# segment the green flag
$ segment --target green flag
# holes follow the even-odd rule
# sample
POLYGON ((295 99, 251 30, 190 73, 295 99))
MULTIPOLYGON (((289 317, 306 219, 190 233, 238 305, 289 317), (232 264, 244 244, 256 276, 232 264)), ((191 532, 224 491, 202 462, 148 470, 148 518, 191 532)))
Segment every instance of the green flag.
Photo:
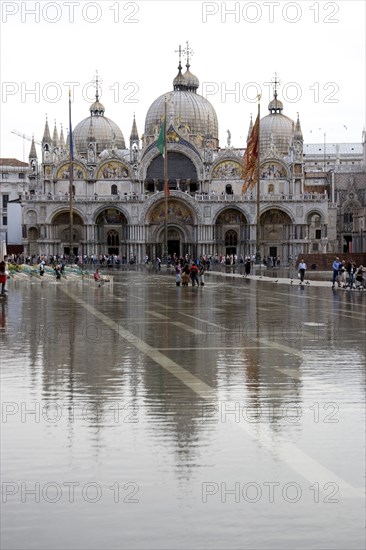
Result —
POLYGON ((164 121, 161 125, 161 126, 158 138, 156 144, 157 149, 158 149, 163 156, 164 158, 165 146, 165 123, 164 121))

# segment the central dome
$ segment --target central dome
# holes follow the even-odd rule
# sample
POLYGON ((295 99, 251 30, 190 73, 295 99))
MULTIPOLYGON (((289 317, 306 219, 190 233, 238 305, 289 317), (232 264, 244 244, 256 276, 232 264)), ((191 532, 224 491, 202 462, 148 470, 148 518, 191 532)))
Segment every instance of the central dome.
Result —
POLYGON ((155 100, 150 107, 147 113, 145 121, 145 138, 156 138, 160 127, 164 111, 165 97, 168 125, 171 121, 175 129, 179 132, 181 131, 188 136, 187 140, 203 143, 203 138, 208 137, 213 140, 218 146, 218 122, 216 113, 214 108, 209 101, 202 96, 196 93, 199 83, 198 78, 189 71, 189 64, 185 74, 181 74, 181 65, 179 64, 179 71, 173 82, 173 90, 162 95, 155 100), (194 140, 198 135, 198 141, 194 140))

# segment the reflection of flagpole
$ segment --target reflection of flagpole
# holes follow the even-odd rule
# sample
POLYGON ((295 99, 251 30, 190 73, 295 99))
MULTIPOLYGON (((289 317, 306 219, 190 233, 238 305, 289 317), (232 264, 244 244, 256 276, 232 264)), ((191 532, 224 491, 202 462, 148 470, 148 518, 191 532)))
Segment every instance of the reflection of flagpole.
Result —
POLYGON ((261 265, 260 242, 260 103, 261 95, 258 95, 258 145, 257 152, 258 150, 257 165, 257 186, 256 209, 256 256, 255 261, 256 265, 261 265))
POLYGON ((165 96, 164 109, 164 184, 165 206, 165 220, 164 243, 164 256, 168 257, 168 199, 169 192, 168 169, 167 144, 167 127, 166 129, 167 117, 166 98, 165 96))
POLYGON ((168 252, 168 228, 167 224, 168 212, 169 182, 168 177, 168 168, 167 145, 167 130, 166 126, 167 122, 167 113, 166 98, 165 96, 164 105, 164 110, 163 121, 161 125, 159 135, 156 144, 157 148, 163 156, 163 167, 165 206, 165 219, 163 248, 163 256, 167 256, 168 252))
POLYGON ((71 111, 71 90, 69 90, 69 138, 70 154, 69 177, 69 204, 70 226, 70 247, 69 258, 71 262, 73 255, 73 143, 72 134, 71 111))

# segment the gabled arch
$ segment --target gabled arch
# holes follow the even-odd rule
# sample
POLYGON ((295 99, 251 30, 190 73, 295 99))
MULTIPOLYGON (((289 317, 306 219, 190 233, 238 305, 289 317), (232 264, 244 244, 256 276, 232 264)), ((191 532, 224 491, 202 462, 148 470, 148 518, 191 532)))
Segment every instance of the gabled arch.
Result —
MULTIPOLYGON (((79 161, 73 161, 73 172, 74 178, 73 176, 74 181, 83 180, 87 179, 87 171, 85 166, 79 161)), ((62 163, 57 167, 55 177, 56 180, 69 180, 70 174, 70 160, 62 163)))
MULTIPOLYGON (((65 212, 68 216, 69 214, 69 210, 64 207, 66 206, 60 206, 51 212, 50 212, 45 222, 47 224, 53 224, 55 219, 61 214, 65 212)), ((84 213, 79 210, 78 208, 74 207, 73 210, 73 214, 77 216, 81 219, 83 226, 86 222, 84 213)))
POLYGON ((212 167, 210 171, 209 176, 210 180, 215 179, 224 180, 238 179, 242 179, 242 166, 238 159, 228 158, 222 158, 215 162, 212 167))
POLYGON ((264 207, 264 208, 260 210, 260 219, 261 219, 263 215, 267 212, 271 210, 275 210, 281 212, 285 214, 289 217, 292 224, 295 224, 296 222, 294 215, 294 214, 290 209, 283 205, 279 206, 277 206, 273 204, 269 204, 264 207))
POLYGON ((320 223, 322 224, 326 224, 324 212, 321 211, 316 208, 312 208, 306 215, 306 219, 307 223, 310 223, 310 218, 315 215, 318 215, 320 218, 320 223))
MULTIPOLYGON (((170 191, 170 198, 175 198, 179 200, 184 204, 187 205, 194 214, 194 224, 203 224, 203 216, 202 212, 194 199, 189 195, 179 191, 170 191)), ((142 208, 140 213, 139 220, 139 224, 147 224, 146 220, 148 219, 148 214, 155 205, 160 202, 164 201, 165 197, 164 192, 156 193, 147 199, 142 208)))
POLYGON ((127 223, 127 225, 131 225, 131 220, 130 215, 127 210, 126 210, 118 205, 114 204, 104 204, 96 209, 93 213, 92 223, 97 224, 99 216, 104 212, 108 210, 114 210, 119 212, 126 219, 127 223))
MULTIPOLYGON (((182 225, 196 225, 197 222, 195 214, 187 203, 179 199, 174 198, 169 200, 168 205, 167 219, 169 224, 176 223, 182 225)), ((161 201, 154 204, 147 213, 146 221, 151 225, 154 224, 159 224, 165 222, 165 201, 161 201)))
POLYGON ((291 179, 291 175, 289 166, 282 160, 276 157, 267 157, 260 162, 260 172, 261 180, 268 181, 270 175, 269 172, 267 178, 266 173, 271 171, 273 166, 276 172, 276 166, 280 167, 280 173, 284 175, 278 175, 278 179, 282 179, 289 180, 291 179))
POLYGON ((112 158, 108 158, 103 162, 99 165, 96 171, 96 180, 120 180, 124 181, 132 178, 131 169, 128 165, 120 160, 112 158))
POLYGON ((238 207, 232 206, 230 205, 226 205, 217 212, 215 218, 214 216, 213 222, 215 225, 220 224, 237 225, 243 223, 249 225, 247 213, 238 207), (239 218, 235 221, 235 214, 236 212, 239 218), (223 220, 226 214, 228 218, 227 221, 223 220))

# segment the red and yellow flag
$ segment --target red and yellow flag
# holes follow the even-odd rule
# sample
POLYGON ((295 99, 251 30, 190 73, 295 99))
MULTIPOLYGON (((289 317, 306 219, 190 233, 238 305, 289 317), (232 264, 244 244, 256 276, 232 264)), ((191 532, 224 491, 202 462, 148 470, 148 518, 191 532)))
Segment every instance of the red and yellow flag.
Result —
POLYGON ((242 189, 243 194, 248 190, 252 189, 256 183, 258 178, 258 165, 259 143, 259 116, 258 114, 248 142, 246 151, 243 160, 243 179, 244 181, 242 189))

